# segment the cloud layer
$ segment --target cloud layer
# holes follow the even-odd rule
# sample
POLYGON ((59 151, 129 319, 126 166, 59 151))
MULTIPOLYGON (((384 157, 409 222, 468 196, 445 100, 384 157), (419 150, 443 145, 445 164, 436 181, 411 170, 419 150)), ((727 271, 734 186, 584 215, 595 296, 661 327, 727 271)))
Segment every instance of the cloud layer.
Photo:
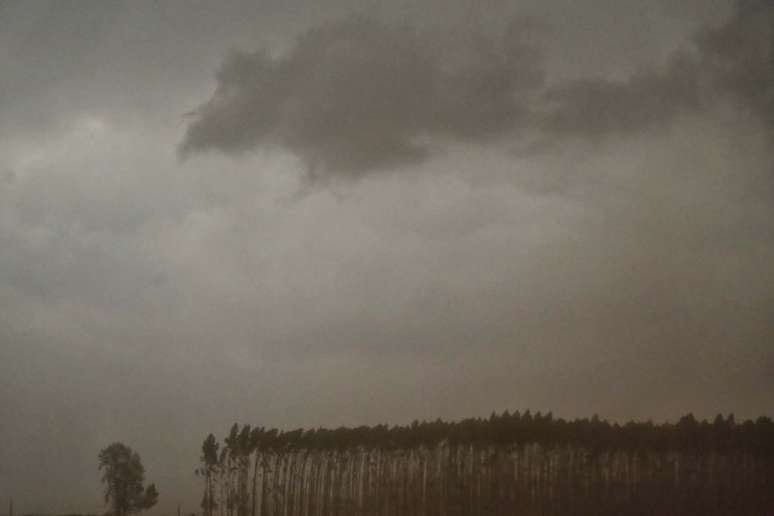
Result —
POLYGON ((214 96, 194 112, 180 149, 183 155, 213 149, 230 153, 277 146, 299 156, 315 178, 348 177, 422 161, 439 148, 455 141, 478 143, 529 140, 532 146, 543 150, 569 138, 594 141, 610 137, 623 137, 665 127, 680 114, 711 110, 724 101, 740 105, 772 125, 772 9, 763 3, 742 3, 729 21, 718 27, 703 28, 694 39, 694 46, 675 53, 663 67, 639 70, 625 80, 585 78, 547 85, 542 48, 536 37, 538 25, 517 18, 495 37, 475 32, 453 37, 386 25, 369 18, 355 17, 313 28, 299 37, 290 51, 274 57, 264 52, 235 52, 221 65, 214 96))
POLYGON ((702 417, 734 411, 739 419, 770 412, 774 378, 774 283, 774 186, 769 105, 771 81, 765 81, 770 12, 754 5, 729 13, 726 0, 644 2, 637 0, 410 1, 286 0, 216 2, 28 2, 0 1, 0 499, 15 498, 17 513, 101 513, 103 509, 95 452, 110 441, 123 440, 137 449, 162 495, 159 513, 196 510, 201 499, 200 479, 193 475, 203 436, 237 421, 284 428, 469 417, 506 409, 552 410, 558 416, 672 419, 689 410, 702 417), (214 91, 218 92, 190 117, 180 118, 214 91), (303 181, 304 170, 325 187, 303 181), (267 50, 227 53, 229 48, 267 50))

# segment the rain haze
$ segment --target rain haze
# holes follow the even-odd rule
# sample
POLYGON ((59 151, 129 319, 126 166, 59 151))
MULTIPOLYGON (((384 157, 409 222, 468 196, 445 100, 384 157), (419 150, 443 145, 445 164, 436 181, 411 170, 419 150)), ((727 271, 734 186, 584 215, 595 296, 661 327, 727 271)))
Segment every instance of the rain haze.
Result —
POLYGON ((162 495, 154 514, 199 510, 200 482, 194 475, 205 434, 224 431, 235 421, 284 428, 371 424, 486 416, 493 411, 531 408, 570 418, 596 414, 614 420, 672 420, 689 411, 703 418, 733 412, 740 418, 774 414, 774 14, 769 1, 476 1, 49 2, 0 0, 0 501, 13 497, 20 513, 104 512, 96 454, 107 443, 123 440, 137 450, 162 495))

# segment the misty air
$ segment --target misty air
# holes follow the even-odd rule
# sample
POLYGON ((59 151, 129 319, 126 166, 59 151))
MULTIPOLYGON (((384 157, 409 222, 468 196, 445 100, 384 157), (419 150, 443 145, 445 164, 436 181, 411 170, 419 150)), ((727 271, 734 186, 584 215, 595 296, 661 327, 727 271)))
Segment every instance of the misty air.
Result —
POLYGON ((769 0, 415 0, 163 0, 0 0, 0 516, 774 516, 774 4, 769 0))

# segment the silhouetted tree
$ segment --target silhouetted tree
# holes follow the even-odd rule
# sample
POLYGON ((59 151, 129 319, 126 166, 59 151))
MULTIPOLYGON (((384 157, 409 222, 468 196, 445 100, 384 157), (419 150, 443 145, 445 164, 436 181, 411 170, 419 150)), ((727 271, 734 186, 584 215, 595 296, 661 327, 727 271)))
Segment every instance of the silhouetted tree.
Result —
POLYGON ((203 510, 203 516, 212 516, 214 510, 217 506, 215 499, 215 492, 214 477, 217 472, 218 466, 218 452, 219 444, 213 435, 209 434, 202 444, 202 455, 200 459, 202 464, 201 468, 197 469, 197 473, 202 475, 205 480, 205 487, 204 494, 201 505, 203 510))
POLYGON ((139 454, 123 443, 116 442, 99 451, 98 455, 99 465, 99 470, 103 471, 102 481, 106 484, 105 491, 105 502, 110 504, 113 516, 124 516, 145 510, 155 505, 158 499, 158 493, 154 484, 144 487, 145 472, 139 454))

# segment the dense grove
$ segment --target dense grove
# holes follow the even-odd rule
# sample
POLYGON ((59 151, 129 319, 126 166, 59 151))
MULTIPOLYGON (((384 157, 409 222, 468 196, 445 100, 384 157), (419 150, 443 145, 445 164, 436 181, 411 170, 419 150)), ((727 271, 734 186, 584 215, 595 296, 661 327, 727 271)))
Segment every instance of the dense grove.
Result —
POLYGON ((504 514, 545 515, 555 514, 621 515, 720 514, 774 514, 774 421, 765 417, 739 424, 731 417, 717 416, 713 422, 699 421, 689 414, 674 424, 633 423, 613 424, 596 418, 568 421, 526 411, 455 422, 415 422, 409 425, 282 431, 234 424, 221 445, 211 433, 203 443, 202 466, 197 472, 204 477, 203 516, 330 515, 457 515, 504 514))

